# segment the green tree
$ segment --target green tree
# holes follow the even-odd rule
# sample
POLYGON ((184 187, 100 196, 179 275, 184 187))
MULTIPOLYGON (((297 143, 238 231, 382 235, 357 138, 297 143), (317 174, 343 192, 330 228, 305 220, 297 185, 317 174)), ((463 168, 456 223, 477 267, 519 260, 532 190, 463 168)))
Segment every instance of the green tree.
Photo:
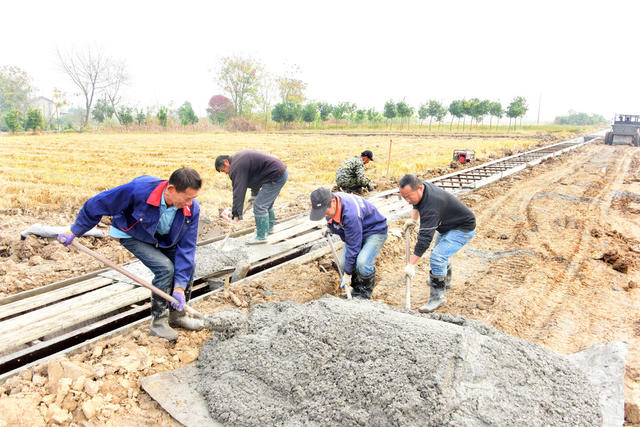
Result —
POLYGON ((440 125, 447 113, 447 109, 442 105, 440 104, 438 109, 437 110, 435 116, 436 120, 440 125))
POLYGON ((422 123, 422 121, 426 119, 427 116, 428 118, 428 108, 427 104, 421 104, 418 110, 418 116, 420 120, 420 126, 422 123))
POLYGON ((112 106, 104 99, 99 99, 96 103, 92 111, 92 115, 93 119, 102 124, 105 120, 110 120, 113 116, 115 112, 112 106))
POLYGON ((407 121, 407 125, 408 125, 407 129, 409 129, 409 124, 410 118, 413 114, 414 110, 412 106, 411 108, 404 100, 399 102, 398 102, 396 106, 397 114, 401 119, 406 117, 407 121))
POLYGON ((367 118, 370 123, 380 122, 383 118, 381 114, 374 109, 376 108, 371 108, 367 110, 367 118))
MULTIPOLYGON (((521 96, 516 96, 509 105, 507 109, 506 114, 510 119, 508 130, 509 129, 510 131, 511 125, 512 118, 517 125, 517 118, 521 119, 525 115, 528 110, 528 107, 526 103, 526 99, 521 96)), ((514 127, 515 130, 515 124, 514 127)))
POLYGON ((163 106, 161 107, 160 107, 158 112, 156 116, 161 126, 166 127, 168 123, 168 108, 163 106))
POLYGON ((9 131, 13 133, 24 130, 23 129, 20 116, 20 112, 16 109, 12 109, 4 113, 3 117, 9 131))
MULTIPOLYGON (((429 100, 428 106, 427 108, 426 115, 430 118, 429 127, 430 132, 431 130, 432 120, 439 115, 442 109, 444 108, 438 101, 434 100, 429 100)), ((445 113, 446 115, 446 111, 445 109, 445 113)))
POLYGON ((452 128, 452 124, 454 119, 454 117, 458 119, 458 128, 459 126, 460 117, 461 119, 464 115, 463 104, 464 101, 460 100, 455 100, 450 103, 448 110, 451 115, 450 130, 451 132, 452 128))
POLYGON ((491 103, 489 111, 491 117, 490 118, 490 130, 491 128, 493 116, 497 118, 497 123, 496 127, 498 126, 499 120, 503 115, 504 113, 503 108, 500 102, 496 101, 491 103))
POLYGON ((34 134, 38 130, 42 130, 44 126, 44 121, 42 113, 39 109, 35 109, 29 108, 27 112, 27 117, 25 123, 25 130, 33 130, 34 134))
POLYGON ((357 123, 362 123, 365 119, 367 117, 366 110, 362 109, 357 109, 354 116, 354 121, 357 123))
POLYGON ((137 110, 135 118, 136 122, 138 125, 142 125, 147 123, 147 117, 145 113, 140 109, 141 110, 137 110))
POLYGON ((234 106, 234 111, 236 115, 242 116, 246 113, 250 112, 251 104, 255 99, 260 83, 260 76, 263 70, 263 65, 257 60, 250 57, 231 56, 229 57, 224 57, 220 60, 219 67, 216 77, 217 82, 230 96, 234 106))
POLYGON ((132 124, 134 120, 133 111, 131 107, 130 107, 123 106, 119 108, 118 115, 120 119, 120 123, 125 126, 128 126, 132 124))
POLYGON ((183 125, 194 124, 198 122, 198 118, 195 113, 190 102, 186 101, 178 110, 178 116, 180 121, 183 125))
POLYGON ((344 119, 347 113, 347 109, 348 103, 340 103, 332 108, 332 113, 331 113, 336 123, 341 120, 344 119))
POLYGON ((318 115, 317 105, 314 103, 308 103, 302 110, 302 120, 307 123, 309 123, 309 124, 313 122, 317 119, 318 115))
POLYGON ((26 108, 33 89, 31 85, 31 79, 27 73, 18 67, 12 66, 2 66, 0 69, 0 115, 10 110, 16 110, 24 112, 26 108))
POLYGON ((605 118, 601 115, 597 114, 588 115, 590 114, 582 112, 569 111, 567 115, 563 116, 557 116, 554 121, 555 124, 562 125, 586 126, 591 125, 597 125, 606 124, 607 122, 605 118))
POLYGON ((330 104, 323 102, 319 103, 318 104, 318 108, 320 121, 325 122, 329 119, 329 117, 332 113, 332 107, 330 104))
POLYGON ((271 114, 273 120, 277 123, 283 124, 292 123, 299 117, 302 111, 299 105, 295 105, 289 102, 290 103, 282 103, 276 104, 271 114))
POLYGON ((393 119, 397 116, 397 112, 396 105, 393 101, 394 100, 390 100, 386 102, 384 106, 384 110, 383 114, 389 124, 389 121, 393 119))

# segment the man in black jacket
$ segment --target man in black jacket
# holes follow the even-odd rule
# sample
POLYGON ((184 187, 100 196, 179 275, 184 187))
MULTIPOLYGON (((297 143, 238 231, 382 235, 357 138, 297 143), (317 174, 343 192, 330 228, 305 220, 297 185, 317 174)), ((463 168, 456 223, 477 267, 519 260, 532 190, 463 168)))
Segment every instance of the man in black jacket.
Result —
POLYGON ((406 276, 413 277, 415 273, 415 265, 428 248, 436 231, 438 232, 434 246, 431 251, 430 262, 430 299, 426 304, 419 308, 419 312, 431 312, 446 302, 444 292, 451 279, 451 266, 449 258, 459 251, 462 247, 472 239, 475 234, 476 221, 473 212, 452 194, 430 183, 420 181, 415 175, 407 174, 399 182, 399 191, 402 197, 414 207, 410 219, 405 222, 404 229, 415 227, 420 217, 420 228, 417 242, 409 262, 404 271, 406 276))
POLYGON ((275 200, 288 178, 287 166, 281 160, 262 152, 254 150, 243 150, 231 156, 221 155, 216 158, 215 165, 217 171, 227 173, 232 181, 233 193, 232 220, 237 223, 242 217, 245 196, 247 189, 251 189, 251 199, 254 203, 253 208, 256 226, 256 237, 247 243, 252 244, 267 243, 267 234, 272 232, 276 220, 273 205, 275 200))

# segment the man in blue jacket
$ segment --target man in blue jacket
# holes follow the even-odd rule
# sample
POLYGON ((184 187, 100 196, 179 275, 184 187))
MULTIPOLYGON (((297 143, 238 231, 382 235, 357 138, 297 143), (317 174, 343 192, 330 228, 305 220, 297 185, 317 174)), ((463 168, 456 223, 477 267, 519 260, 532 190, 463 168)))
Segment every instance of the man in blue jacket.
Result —
POLYGON ((151 321, 150 334, 174 341, 178 338, 178 334, 171 326, 198 331, 204 327, 201 320, 186 316, 183 309, 190 296, 193 273, 200 208, 196 200, 202 181, 198 173, 190 168, 182 168, 173 172, 168 181, 146 175, 141 176, 128 183, 100 193, 85 202, 69 232, 59 235, 57 239, 67 246, 77 236, 81 236, 100 222, 104 215, 113 216, 110 236, 115 238, 155 274, 152 285, 170 294, 179 302, 172 304, 168 315, 169 302, 152 293, 151 321))
POLYGON ((310 219, 315 222, 325 217, 330 232, 338 234, 345 244, 341 253, 340 262, 343 273, 341 281, 341 287, 351 286, 353 289, 352 296, 367 299, 371 298, 375 285, 375 275, 376 269, 372 264, 387 238, 388 228, 386 218, 370 203, 361 197, 356 195, 338 192, 333 194, 329 189, 321 187, 313 191, 310 196, 312 207, 310 219))

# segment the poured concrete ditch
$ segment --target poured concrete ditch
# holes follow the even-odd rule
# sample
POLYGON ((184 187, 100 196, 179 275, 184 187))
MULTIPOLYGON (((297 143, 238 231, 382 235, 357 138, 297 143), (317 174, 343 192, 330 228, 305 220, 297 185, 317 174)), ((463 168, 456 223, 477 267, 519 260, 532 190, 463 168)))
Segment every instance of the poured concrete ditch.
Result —
MULTIPOLYGON (((247 314, 232 309, 212 315, 208 326, 217 332, 202 348, 195 366, 183 367, 175 376, 190 392, 197 391, 203 408, 208 408, 210 418, 226 425, 531 425, 583 426, 620 425, 623 421, 623 377, 626 346, 620 343, 601 345, 569 357, 556 354, 529 342, 515 338, 486 325, 457 316, 439 314, 425 315, 398 310, 381 303, 366 301, 343 301, 332 296, 304 304, 286 302, 256 305, 247 314)), ((179 389, 178 385, 163 384, 158 390, 179 389)), ((151 388, 149 379, 141 382, 148 392, 151 388)))

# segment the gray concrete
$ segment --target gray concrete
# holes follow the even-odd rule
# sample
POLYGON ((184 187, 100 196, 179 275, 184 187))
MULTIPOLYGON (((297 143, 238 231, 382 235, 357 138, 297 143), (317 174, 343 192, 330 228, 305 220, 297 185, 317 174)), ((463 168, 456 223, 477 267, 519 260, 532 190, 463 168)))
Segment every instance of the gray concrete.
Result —
MULTIPOLYGON (((248 256, 246 245, 241 241, 230 239, 227 243, 222 251, 219 248, 222 242, 217 242, 207 245, 199 246, 196 251, 194 278, 201 278, 210 276, 217 272, 230 268, 232 269, 239 265, 247 262, 248 256)), ((150 283, 154 277, 153 273, 139 261, 135 261, 124 266, 125 269, 150 283)), ((100 276, 126 283, 137 284, 136 282, 129 278, 114 270, 109 270, 100 274, 100 276)))
POLYGON ((305 304, 275 303, 254 306, 246 317, 242 312, 221 312, 219 321, 210 315, 209 326, 217 330, 215 339, 209 340, 201 350, 197 364, 199 379, 196 386, 207 402, 212 417, 226 425, 419 425, 443 426, 506 425, 593 426, 603 424, 597 391, 584 374, 568 359, 525 341, 517 339, 483 324, 460 317, 435 314, 424 315, 396 310, 383 304, 369 301, 344 301, 331 296, 305 304))

